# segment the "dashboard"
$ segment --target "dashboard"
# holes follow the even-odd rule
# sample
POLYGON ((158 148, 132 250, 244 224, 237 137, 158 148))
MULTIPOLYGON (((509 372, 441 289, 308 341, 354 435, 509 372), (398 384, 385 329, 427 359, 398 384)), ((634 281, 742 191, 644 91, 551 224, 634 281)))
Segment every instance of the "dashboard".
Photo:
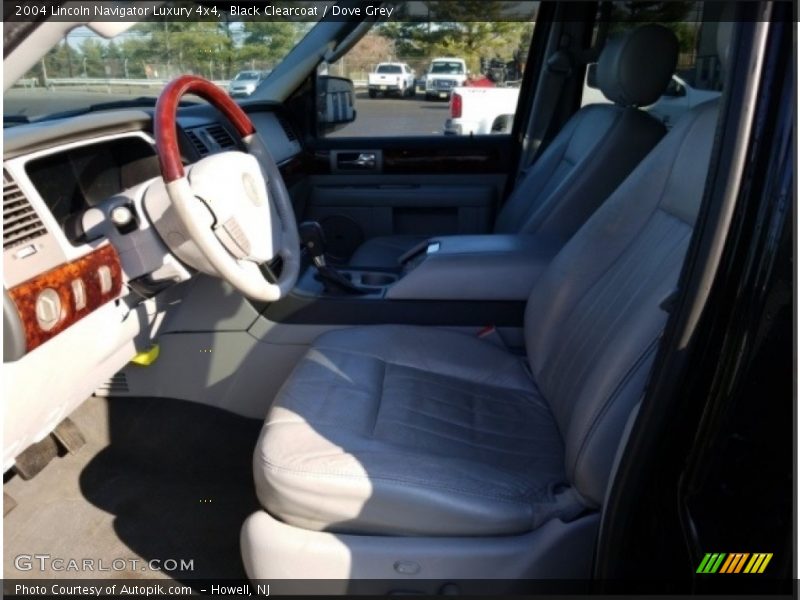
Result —
MULTIPOLYGON (((146 111, 120 109, 4 129, 3 275, 4 363, 3 391, 5 424, 4 470, 21 450, 48 434, 63 418, 137 354, 147 349, 160 327, 175 289, 192 276, 192 270, 180 262, 161 240, 142 200, 150 182, 160 174, 152 129, 152 115, 146 111)), ((180 108, 177 121, 182 159, 186 165, 215 152, 242 149, 234 129, 209 105, 180 108)), ((247 110, 257 130, 280 167, 295 161, 302 151, 298 138, 280 107, 270 106, 247 110)))
POLYGON ((101 143, 75 147, 26 162, 25 171, 33 186, 42 198, 55 219, 64 229, 68 237, 76 232, 70 228, 70 222, 78 218, 87 208, 96 206, 106 199, 137 184, 157 176, 159 172, 158 160, 151 144, 143 138, 135 136, 126 136, 109 140, 101 143))

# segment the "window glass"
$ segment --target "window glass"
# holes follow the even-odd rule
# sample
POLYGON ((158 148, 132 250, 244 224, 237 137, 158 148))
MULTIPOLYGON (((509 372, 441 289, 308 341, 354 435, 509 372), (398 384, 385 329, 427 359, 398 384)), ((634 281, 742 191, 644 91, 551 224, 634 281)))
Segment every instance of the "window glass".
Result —
POLYGON ((459 62, 454 62, 446 60, 439 60, 431 63, 430 74, 464 74, 464 64, 459 62))
POLYGON ((212 15, 201 20, 172 21, 155 18, 143 21, 111 39, 105 39, 84 26, 70 31, 4 94, 5 125, 32 120, 65 111, 79 111, 107 103, 132 102, 152 102, 171 79, 184 74, 198 75, 211 80, 235 98, 251 97, 262 82, 313 26, 314 22, 236 20, 215 9, 212 15))
POLYGON ((351 79, 355 87, 355 121, 331 131, 319 126, 319 135, 342 137, 368 137, 508 134, 516 111, 518 96, 535 22, 538 2, 447 2, 405 2, 406 10, 417 13, 377 24, 347 53, 333 64, 322 64, 318 74, 351 79))
POLYGON ((244 71, 237 74, 234 79, 238 81, 245 80, 255 80, 259 78, 259 73, 254 71, 244 71))

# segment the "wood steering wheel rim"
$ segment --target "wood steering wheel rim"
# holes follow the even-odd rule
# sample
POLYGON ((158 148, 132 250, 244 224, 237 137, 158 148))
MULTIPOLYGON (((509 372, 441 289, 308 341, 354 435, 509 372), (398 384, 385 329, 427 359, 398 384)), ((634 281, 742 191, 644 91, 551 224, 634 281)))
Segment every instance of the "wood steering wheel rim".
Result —
MULTIPOLYGON (((292 201, 276 162, 248 116, 226 92, 211 82, 200 77, 188 75, 179 77, 167 84, 157 100, 153 122, 156 149, 166 195, 174 211, 178 232, 196 253, 184 255, 187 263, 192 264, 192 257, 200 261, 193 266, 202 271, 204 267, 250 298, 270 302, 276 301, 287 295, 295 285, 300 271, 300 243, 292 201), (192 166, 188 177, 183 167, 177 133, 177 111, 181 97, 190 92, 206 100, 224 116, 236 130, 246 151, 217 153, 204 157, 192 166), (257 212, 263 207, 266 228, 262 235, 270 235, 273 246, 260 248, 265 252, 251 254, 251 249, 263 244, 251 244, 263 232, 247 231, 259 219, 251 214, 254 206, 257 212), (230 182, 238 200, 249 198, 246 202, 226 202, 221 217, 213 210, 214 198, 224 198, 232 190, 215 188, 224 177, 240 175, 230 182), (279 254, 283 260, 280 273, 275 281, 265 275, 259 266, 272 259, 264 253, 279 254), (212 193, 204 202, 197 197, 193 185, 203 185, 203 171, 216 168, 224 170, 218 177, 205 178, 206 191, 212 193), (259 201, 245 185, 247 181, 264 191, 266 197, 259 201), (247 226, 243 226, 230 211, 236 205, 247 226), (273 210, 281 226, 273 228, 270 217, 273 210), (200 172, 200 176, 190 183, 189 178, 200 172), (252 161, 249 167, 245 156, 252 161)), ((182 250, 175 248, 176 254, 181 255, 182 250)))
POLYGON ((230 98, 226 92, 213 83, 201 77, 190 75, 185 75, 172 80, 162 91, 156 103, 154 121, 154 131, 158 158, 163 179, 167 183, 180 179, 185 175, 177 135, 177 111, 180 100, 185 94, 194 94, 206 100, 218 110, 234 127, 241 138, 249 136, 255 132, 255 127, 248 116, 235 101, 230 98))

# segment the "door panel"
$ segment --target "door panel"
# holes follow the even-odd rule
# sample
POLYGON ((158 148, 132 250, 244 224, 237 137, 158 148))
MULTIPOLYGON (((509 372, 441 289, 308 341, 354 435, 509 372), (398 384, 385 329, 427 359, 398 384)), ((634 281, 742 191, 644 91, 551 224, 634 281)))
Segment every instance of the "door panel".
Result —
POLYGON ((311 177, 303 217, 319 221, 325 231, 331 258, 345 261, 362 242, 373 237, 391 235, 440 235, 485 233, 491 230, 495 211, 506 181, 511 147, 510 136, 494 136, 477 141, 466 138, 380 138, 364 139, 330 138, 318 141, 313 151, 315 174, 311 177))
POLYGON ((490 228, 492 209, 496 196, 496 187, 486 183, 469 185, 440 183, 429 184, 358 184, 348 183, 341 185, 324 184, 312 186, 307 218, 319 221, 325 232, 331 258, 345 261, 364 240, 374 237, 397 234, 402 235, 441 235, 485 232, 490 228))

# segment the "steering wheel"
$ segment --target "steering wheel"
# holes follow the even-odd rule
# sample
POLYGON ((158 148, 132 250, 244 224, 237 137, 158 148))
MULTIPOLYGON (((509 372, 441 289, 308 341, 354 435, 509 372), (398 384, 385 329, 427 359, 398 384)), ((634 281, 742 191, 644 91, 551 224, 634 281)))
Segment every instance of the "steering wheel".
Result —
POLYGON ((181 76, 170 82, 160 94, 155 108, 154 126, 157 154, 166 191, 187 242, 193 243, 204 262, 219 276, 251 299, 266 301, 275 301, 286 295, 295 285, 300 267, 300 249, 297 225, 289 193, 273 158, 246 113, 220 88, 208 80, 194 76, 181 76), (248 152, 230 151, 209 155, 184 170, 179 149, 176 126, 176 113, 181 97, 188 93, 202 97, 219 110, 235 128, 248 152), (278 277, 264 275, 261 266, 278 256, 283 260, 278 277))

